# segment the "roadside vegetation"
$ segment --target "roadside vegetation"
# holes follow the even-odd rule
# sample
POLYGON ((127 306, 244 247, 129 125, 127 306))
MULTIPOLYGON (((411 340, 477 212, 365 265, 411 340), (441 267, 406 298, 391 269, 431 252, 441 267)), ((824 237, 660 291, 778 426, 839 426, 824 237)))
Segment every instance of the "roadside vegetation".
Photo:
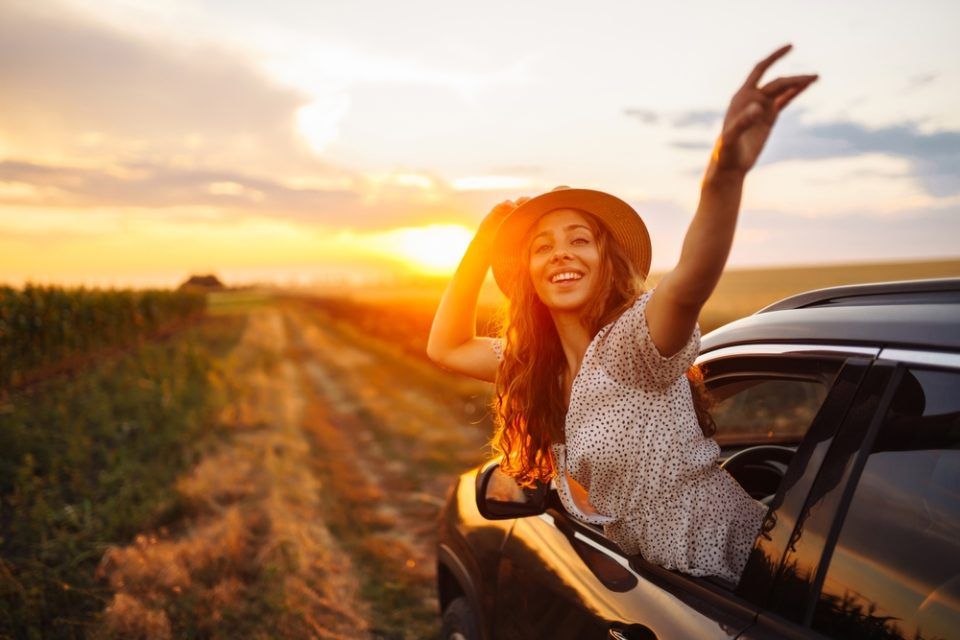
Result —
POLYGON ((218 408, 224 403, 226 382, 214 359, 236 339, 238 321, 198 322, 204 299, 192 293, 75 291, 52 288, 29 288, 19 292, 4 288, 0 358, 7 384, 30 380, 30 388, 0 391, 0 636, 64 638, 84 637, 110 598, 110 589, 95 578, 96 569, 107 546, 132 539, 142 530, 162 527, 178 518, 185 504, 175 491, 177 473, 190 466, 215 433, 218 408), (81 353, 98 355, 80 370, 60 365, 81 353), (143 339, 171 326, 187 327, 181 333, 149 341, 143 339))

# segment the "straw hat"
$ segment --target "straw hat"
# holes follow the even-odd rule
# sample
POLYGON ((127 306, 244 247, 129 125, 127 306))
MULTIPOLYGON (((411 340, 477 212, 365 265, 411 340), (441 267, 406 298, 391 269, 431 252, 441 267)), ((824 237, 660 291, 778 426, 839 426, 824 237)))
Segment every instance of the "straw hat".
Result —
POLYGON ((643 278, 648 275, 652 256, 650 237, 646 227, 638 213, 627 203, 612 195, 595 190, 558 187, 553 190, 535 197, 520 205, 503 220, 496 232, 492 251, 491 264, 496 282, 503 293, 509 297, 521 268, 526 267, 527 249, 523 244, 527 231, 543 215, 557 209, 578 209, 594 215, 606 228, 632 261, 643 278))

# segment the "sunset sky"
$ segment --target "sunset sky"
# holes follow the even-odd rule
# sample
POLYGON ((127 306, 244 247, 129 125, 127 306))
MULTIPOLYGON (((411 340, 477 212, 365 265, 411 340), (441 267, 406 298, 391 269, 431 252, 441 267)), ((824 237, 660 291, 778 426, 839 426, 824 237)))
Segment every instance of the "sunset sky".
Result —
POLYGON ((215 272, 231 282, 270 281, 285 283, 358 281, 398 274, 449 272, 484 212, 501 199, 536 194, 559 184, 607 190, 633 203, 651 228, 654 270, 672 267, 697 202, 699 181, 728 100, 756 61, 788 41, 795 47, 767 76, 818 72, 821 79, 787 109, 748 183, 732 267, 960 257, 960 49, 956 37, 960 3, 952 1, 746 2, 509 2, 277 0, 269 4, 244 0, 99 0, 95 3, 4 0, 0 19, 0 283, 47 282, 107 285, 175 285, 192 272, 215 272))

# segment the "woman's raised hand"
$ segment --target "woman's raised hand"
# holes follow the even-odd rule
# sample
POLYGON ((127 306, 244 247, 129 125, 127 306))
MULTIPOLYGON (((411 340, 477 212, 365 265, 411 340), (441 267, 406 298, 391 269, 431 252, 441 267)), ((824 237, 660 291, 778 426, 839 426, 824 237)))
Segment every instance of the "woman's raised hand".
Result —
POLYGON ((793 47, 788 44, 774 52, 755 66, 744 84, 733 97, 725 115, 722 132, 714 149, 712 162, 717 170, 724 173, 739 172, 744 174, 752 168, 761 152, 780 112, 798 95, 817 79, 818 75, 807 75, 780 77, 759 87, 759 82, 767 69, 793 47))
POLYGON ((520 197, 516 201, 510 200, 503 201, 494 206, 481 223, 478 233, 487 234, 491 236, 496 232, 501 222, 513 212, 518 207, 531 198, 528 197, 520 197))

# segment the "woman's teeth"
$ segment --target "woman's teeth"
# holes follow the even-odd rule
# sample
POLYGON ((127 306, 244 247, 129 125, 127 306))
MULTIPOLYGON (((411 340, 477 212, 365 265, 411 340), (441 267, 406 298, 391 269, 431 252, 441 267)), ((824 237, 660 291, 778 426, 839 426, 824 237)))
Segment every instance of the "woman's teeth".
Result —
POLYGON ((554 283, 571 280, 578 280, 582 278, 582 274, 577 273, 573 272, 564 272, 551 277, 550 281, 554 283))

